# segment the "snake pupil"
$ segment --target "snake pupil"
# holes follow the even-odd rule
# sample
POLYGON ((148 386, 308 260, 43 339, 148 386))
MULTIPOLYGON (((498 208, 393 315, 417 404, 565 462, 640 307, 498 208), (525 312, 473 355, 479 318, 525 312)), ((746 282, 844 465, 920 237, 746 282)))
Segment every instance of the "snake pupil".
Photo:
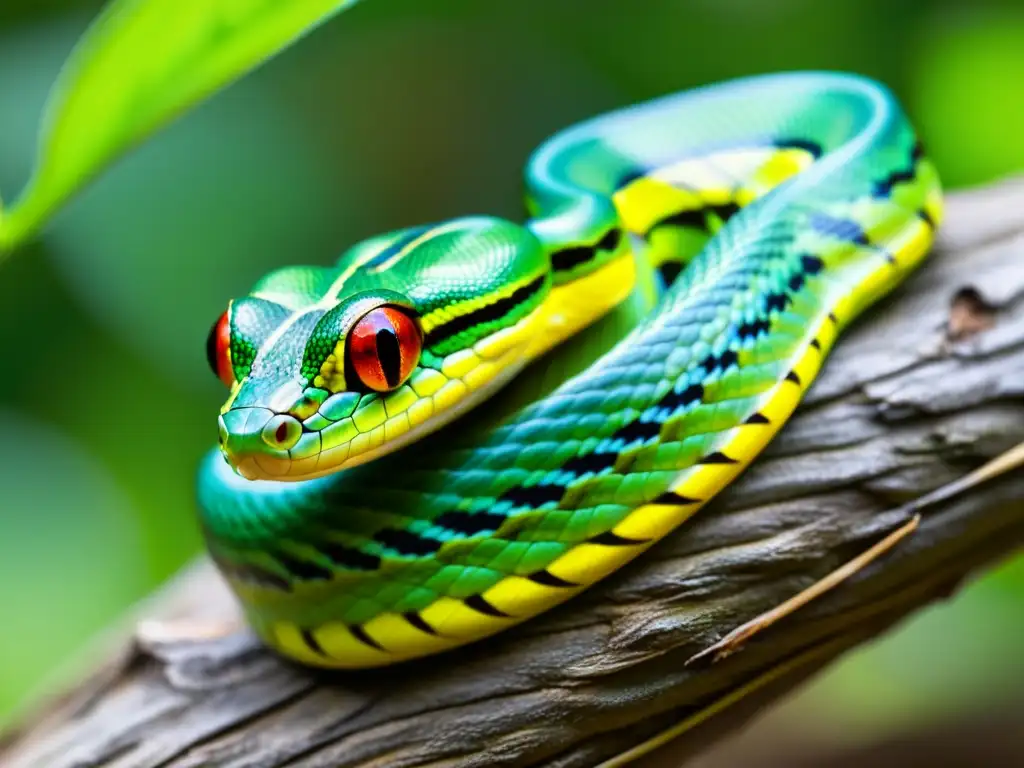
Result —
POLYGON ((401 353, 397 336, 391 328, 381 328, 376 334, 377 356, 384 376, 389 388, 395 388, 400 384, 401 372, 401 353))
POLYGON ((286 422, 282 421, 277 428, 275 434, 276 441, 283 444, 288 436, 288 426, 286 422))

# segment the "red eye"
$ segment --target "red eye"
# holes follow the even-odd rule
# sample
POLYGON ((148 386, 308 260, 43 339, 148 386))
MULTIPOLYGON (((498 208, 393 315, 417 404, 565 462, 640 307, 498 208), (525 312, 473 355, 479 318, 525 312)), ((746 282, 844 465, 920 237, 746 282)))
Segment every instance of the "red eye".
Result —
POLYGON ((385 392, 396 389, 410 376, 419 359, 422 346, 422 340, 418 326, 412 318, 397 308, 385 306, 371 310, 358 321, 349 334, 347 342, 349 362, 357 377, 364 386, 374 391, 385 392))
POLYGON ((214 373, 230 388, 235 382, 235 377, 230 355, 230 327, 229 314, 226 310, 211 328, 207 341, 207 356, 209 364, 214 373))

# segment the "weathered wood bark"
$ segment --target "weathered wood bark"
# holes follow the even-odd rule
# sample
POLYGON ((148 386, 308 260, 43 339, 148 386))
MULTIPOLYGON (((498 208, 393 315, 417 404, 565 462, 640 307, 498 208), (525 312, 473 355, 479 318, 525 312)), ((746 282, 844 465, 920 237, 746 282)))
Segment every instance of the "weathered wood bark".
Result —
POLYGON ((232 601, 208 564, 199 563, 142 609, 143 620, 91 678, 39 708, 0 742, 0 763, 10 768, 245 766, 592 766, 646 739, 795 656, 807 661, 680 736, 648 764, 674 765, 739 724, 821 666, 931 601, 949 596, 963 578, 1024 542, 1024 473, 1013 472, 926 512, 919 531, 848 582, 771 628, 724 661, 685 666, 686 659, 737 625, 786 599, 878 540, 903 518, 888 510, 960 476, 1024 439, 1024 179, 952 196, 939 251, 920 272, 845 336, 799 413, 770 449, 738 483, 668 540, 586 595, 509 633, 443 657, 367 673, 323 675, 296 668, 263 651, 238 624, 232 601))

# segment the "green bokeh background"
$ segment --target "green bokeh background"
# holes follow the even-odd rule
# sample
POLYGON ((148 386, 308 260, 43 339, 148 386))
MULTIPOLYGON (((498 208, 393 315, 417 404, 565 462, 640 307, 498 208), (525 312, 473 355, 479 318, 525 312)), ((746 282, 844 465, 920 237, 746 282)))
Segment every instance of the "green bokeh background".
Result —
MULTIPOLYGON (((227 302, 267 270, 286 263, 325 262, 354 240, 386 229, 473 212, 520 217, 521 168, 530 150, 550 133, 576 120, 645 98, 725 78, 782 69, 839 68, 878 77, 895 89, 916 122, 948 188, 976 184, 1024 169, 1024 3, 945 0, 645 0, 634 2, 488 0, 393 0, 360 4, 165 130, 119 163, 63 211, 0 275, 0 710, 7 714, 59 664, 201 549, 193 514, 193 477, 198 458, 215 438, 215 414, 225 393, 206 367, 204 344, 209 325, 227 302)), ((786 706, 794 718, 813 719, 817 731, 848 742, 878 737, 881 732, 986 706, 1023 688, 1024 562, 1018 558, 834 668, 786 706)), ((101 6, 99 0, 5 0, 0 7, 0 191, 10 200, 27 179, 45 93, 74 41, 101 6)))

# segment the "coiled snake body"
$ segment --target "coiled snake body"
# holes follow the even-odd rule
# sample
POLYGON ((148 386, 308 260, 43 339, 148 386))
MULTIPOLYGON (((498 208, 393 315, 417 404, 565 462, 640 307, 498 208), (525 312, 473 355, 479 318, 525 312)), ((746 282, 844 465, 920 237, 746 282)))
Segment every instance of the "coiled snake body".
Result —
POLYGON ((251 625, 270 646, 302 663, 328 667, 369 667, 439 652, 498 632, 563 602, 637 556, 696 512, 750 463, 792 413, 843 326, 907 275, 926 254, 942 214, 938 176, 891 94, 870 80, 834 74, 786 74, 747 79, 660 99, 591 120, 554 136, 534 153, 526 170, 530 218, 524 226, 483 216, 397 231, 355 245, 333 267, 289 267, 268 275, 246 296, 232 302, 209 336, 210 363, 232 391, 220 417, 221 445, 205 459, 198 482, 201 519, 211 554, 241 601, 251 625))

